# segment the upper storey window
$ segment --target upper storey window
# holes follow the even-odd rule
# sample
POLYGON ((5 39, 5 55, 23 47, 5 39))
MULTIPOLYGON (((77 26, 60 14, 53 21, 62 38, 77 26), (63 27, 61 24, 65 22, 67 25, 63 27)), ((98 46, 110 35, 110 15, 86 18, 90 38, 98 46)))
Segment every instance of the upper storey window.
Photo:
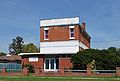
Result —
POLYGON ((74 26, 69 26, 70 30, 70 39, 74 39, 74 26))
POLYGON ((44 28, 44 40, 48 40, 48 34, 49 28, 44 28))

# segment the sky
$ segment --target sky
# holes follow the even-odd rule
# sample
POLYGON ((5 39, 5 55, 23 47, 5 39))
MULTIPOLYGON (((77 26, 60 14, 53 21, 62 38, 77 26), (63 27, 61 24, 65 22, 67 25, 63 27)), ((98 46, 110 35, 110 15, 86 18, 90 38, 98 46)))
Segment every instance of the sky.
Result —
POLYGON ((16 37, 17 36, 19 36, 23 38, 26 44, 31 42, 38 46, 39 46, 40 37, 39 33, 40 34, 39 30, 40 28, 40 19, 60 18, 67 17, 72 17, 79 16, 80 18, 80 25, 82 22, 86 22, 86 31, 90 34, 91 38, 91 48, 104 49, 108 48, 109 47, 115 47, 119 48, 120 46, 120 0, 0 0, 0 52, 3 52, 8 53, 9 44, 13 43, 12 42, 12 39, 16 37))

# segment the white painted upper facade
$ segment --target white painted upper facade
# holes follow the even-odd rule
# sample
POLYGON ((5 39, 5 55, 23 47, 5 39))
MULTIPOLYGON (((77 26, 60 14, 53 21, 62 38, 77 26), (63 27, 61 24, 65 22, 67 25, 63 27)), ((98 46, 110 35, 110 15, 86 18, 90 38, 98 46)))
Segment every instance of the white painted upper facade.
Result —
POLYGON ((79 17, 74 17, 72 18, 65 18, 55 19, 41 20, 40 21, 40 27, 47 26, 51 26, 64 25, 68 25, 75 24, 79 24, 79 17))
POLYGON ((85 49, 88 49, 87 45, 86 47, 81 41, 79 44, 79 40, 73 40, 69 41, 61 41, 47 42, 40 42, 40 54, 73 54, 78 52, 79 50, 79 46, 85 49))

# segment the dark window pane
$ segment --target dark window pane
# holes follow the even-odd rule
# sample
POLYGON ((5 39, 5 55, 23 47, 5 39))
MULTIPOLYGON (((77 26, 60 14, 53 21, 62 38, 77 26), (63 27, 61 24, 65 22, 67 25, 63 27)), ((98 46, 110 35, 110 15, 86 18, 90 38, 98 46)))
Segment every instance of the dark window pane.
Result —
POLYGON ((49 69, 49 59, 46 59, 45 65, 46 63, 46 69, 49 69))
POLYGON ((48 35, 45 35, 46 40, 48 37, 48 35))
POLYGON ((74 32, 74 28, 71 28, 71 32, 74 32))
POLYGON ((45 30, 45 34, 48 34, 48 30, 45 30))
POLYGON ((56 59, 56 69, 59 69, 59 59, 56 59))
POLYGON ((71 37, 74 37, 74 33, 71 33, 71 37))
POLYGON ((51 59, 51 69, 54 69, 54 59, 51 59))

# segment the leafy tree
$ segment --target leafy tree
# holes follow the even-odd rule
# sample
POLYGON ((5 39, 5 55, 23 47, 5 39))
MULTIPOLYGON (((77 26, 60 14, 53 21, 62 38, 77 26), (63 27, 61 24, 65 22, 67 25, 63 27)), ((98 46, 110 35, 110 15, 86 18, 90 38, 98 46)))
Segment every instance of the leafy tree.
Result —
POLYGON ((29 44, 24 45, 22 51, 22 52, 27 53, 35 53, 39 52, 39 49, 37 48, 38 47, 33 44, 33 43, 29 43, 29 44))
POLYGON ((0 56, 5 56, 6 54, 7 53, 0 52, 0 56))
POLYGON ((73 55, 71 59, 71 61, 73 65, 73 69, 86 69, 87 64, 88 64, 94 60, 95 58, 94 59, 95 55, 94 57, 95 53, 98 54, 96 53, 100 51, 96 49, 86 49, 86 50, 78 52, 78 53, 73 55))
POLYGON ((12 42, 9 46, 9 52, 12 54, 18 54, 22 52, 22 49, 24 42, 22 37, 17 36, 15 39, 12 39, 12 42))
POLYGON ((73 64, 73 69, 86 69, 87 64, 91 63, 94 59, 95 61, 95 65, 96 67, 95 68, 99 70, 111 70, 116 69, 117 66, 120 66, 120 50, 115 49, 117 48, 111 47, 106 50, 105 49, 103 50, 93 49, 89 49, 82 51, 78 52, 78 53, 73 55, 71 59, 71 61, 73 64))
POLYGON ((108 52, 112 53, 116 53, 117 51, 116 47, 109 47, 108 50, 108 52))
POLYGON ((95 61, 96 59, 96 66, 98 70, 100 69, 101 70, 105 70, 103 69, 108 70, 112 70, 117 68, 115 67, 119 65, 116 63, 119 63, 120 61, 117 57, 117 56, 115 52, 117 51, 111 52, 109 51, 111 50, 100 50, 100 53, 97 55, 95 61))

